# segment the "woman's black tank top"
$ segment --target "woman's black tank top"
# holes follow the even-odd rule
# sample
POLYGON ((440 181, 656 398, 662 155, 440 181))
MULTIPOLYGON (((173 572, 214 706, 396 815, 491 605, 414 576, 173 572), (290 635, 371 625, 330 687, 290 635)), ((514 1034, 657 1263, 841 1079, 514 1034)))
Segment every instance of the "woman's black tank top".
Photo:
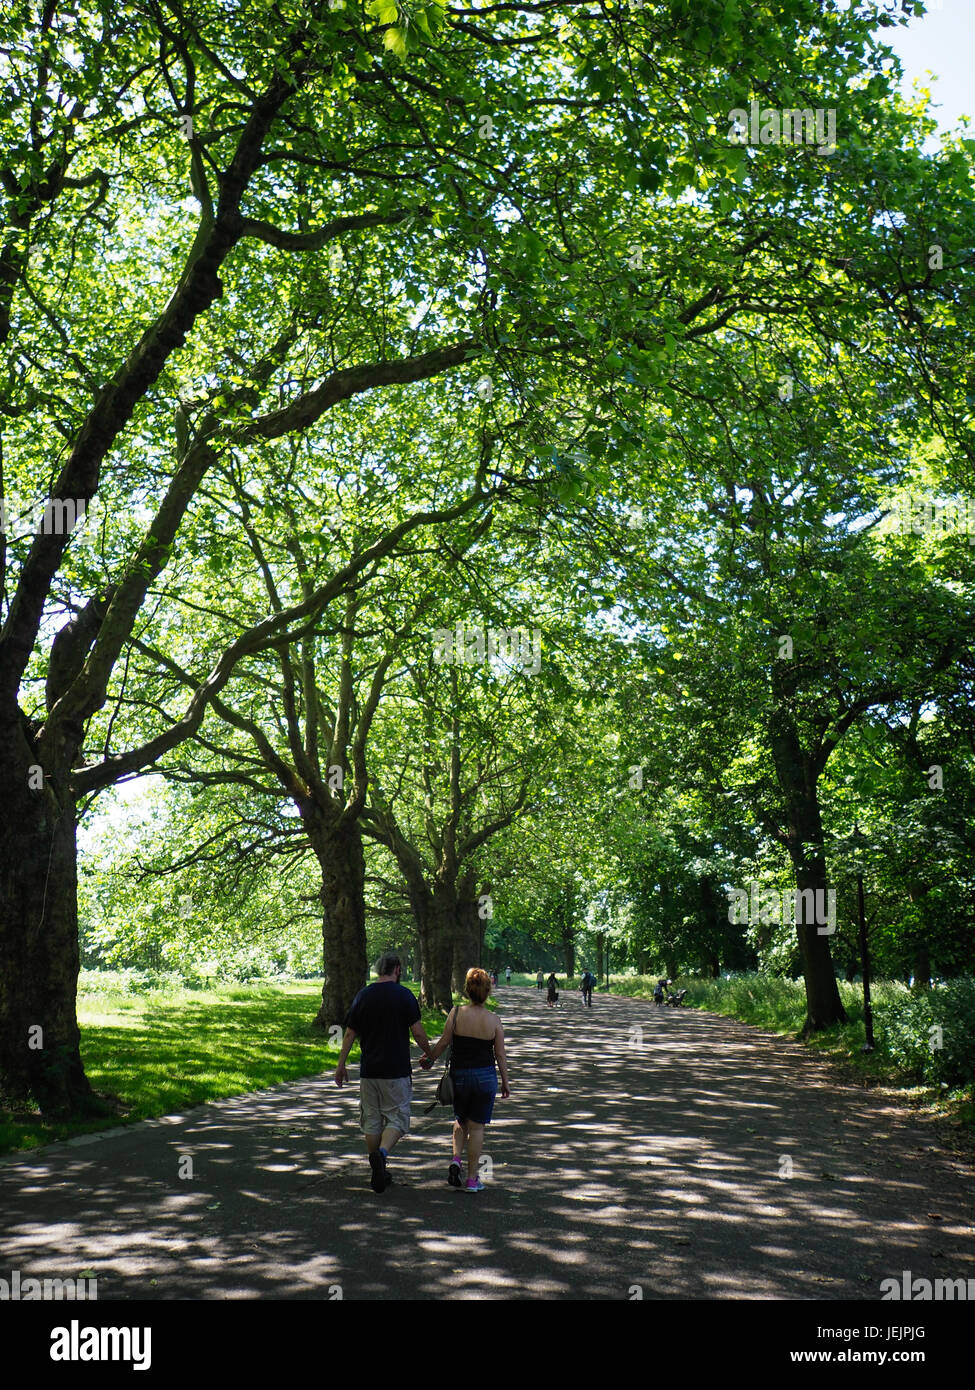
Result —
POLYGON ((494 1040, 461 1035, 457 1032, 455 1027, 452 1043, 451 1058, 451 1069, 461 1069, 491 1067, 495 1065, 494 1048, 494 1040))

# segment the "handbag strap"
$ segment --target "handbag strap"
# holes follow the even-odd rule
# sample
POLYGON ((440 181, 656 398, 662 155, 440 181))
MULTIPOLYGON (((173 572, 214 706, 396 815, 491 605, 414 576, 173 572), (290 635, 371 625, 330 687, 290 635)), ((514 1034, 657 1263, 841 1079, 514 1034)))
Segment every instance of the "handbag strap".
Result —
MULTIPOLYGON (((444 1069, 445 1074, 449 1069, 453 1043, 451 1042, 445 1050, 444 1056, 445 1060, 444 1069)), ((458 1006, 454 1006, 448 1019, 448 1024, 451 1016, 454 1017, 454 1026, 456 1031, 456 1015, 458 1006)))

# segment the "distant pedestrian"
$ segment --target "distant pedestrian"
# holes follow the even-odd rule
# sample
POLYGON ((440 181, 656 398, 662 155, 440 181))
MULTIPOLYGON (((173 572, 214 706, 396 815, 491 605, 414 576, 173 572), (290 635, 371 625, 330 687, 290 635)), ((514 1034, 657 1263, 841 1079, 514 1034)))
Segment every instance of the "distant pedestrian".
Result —
POLYGON ((552 1007, 558 1002, 559 994, 556 977, 553 971, 548 978, 547 987, 547 1004, 552 1007))
POLYGON ((592 1007, 592 995, 596 982, 594 975, 588 970, 583 973, 580 989, 581 988, 584 1006, 592 1007))
POLYGON ((544 983, 544 975, 541 969, 537 972, 536 981, 537 989, 542 990, 544 983))
POLYGON ((510 985, 511 981, 512 972, 510 966, 508 966, 505 971, 506 985, 510 985))
POLYGON ((378 962, 378 980, 357 992, 345 1021, 345 1032, 335 1075, 336 1085, 341 1088, 347 1080, 346 1061, 357 1036, 361 1045, 360 1088, 360 1120, 371 1171, 370 1184, 374 1192, 382 1193, 392 1181, 387 1172, 387 1156, 409 1130, 412 1087, 409 1032, 427 1056, 431 1047, 422 1023, 419 1005, 414 993, 400 984, 402 966, 398 956, 387 951, 378 962))
POLYGON ((658 980, 654 991, 653 998, 656 1005, 661 1006, 664 1001, 664 994, 668 989, 671 980, 664 978, 658 980))

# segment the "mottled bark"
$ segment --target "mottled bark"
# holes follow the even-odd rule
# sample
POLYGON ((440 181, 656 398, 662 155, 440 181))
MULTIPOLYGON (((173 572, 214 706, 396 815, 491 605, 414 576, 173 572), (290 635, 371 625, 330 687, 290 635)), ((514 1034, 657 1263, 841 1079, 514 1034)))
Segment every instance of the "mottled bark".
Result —
POLYGON ((4 808, 4 833, 0 840, 0 1091, 8 1104, 20 1106, 35 1100, 48 1119, 105 1108, 96 1101, 83 1069, 75 1004, 79 963, 77 910, 76 809, 66 778, 73 748, 61 742, 59 764, 39 765, 32 729, 12 701, 0 713, 0 803, 4 808))
POLYGON ((315 1020, 317 1026, 324 1028, 343 1024, 353 997, 366 984, 368 975, 365 923, 365 865, 361 834, 356 823, 329 823, 312 815, 305 815, 310 841, 321 868, 321 885, 324 982, 321 1006, 315 1020))
MULTIPOLYGON (((799 892, 813 891, 812 901, 827 902, 827 873, 823 844, 823 833, 818 795, 818 767, 815 759, 804 752, 792 723, 780 712, 774 727, 772 742, 778 780, 784 796, 786 808, 785 838, 799 892)), ((796 928, 807 1000, 807 1014, 802 1033, 806 1035, 846 1021, 846 1014, 841 1001, 831 955, 827 925, 818 922, 796 921, 796 928)))
POLYGON ((462 991, 468 969, 482 965, 482 939, 484 922, 480 916, 477 898, 463 897, 458 900, 456 918, 456 932, 453 951, 452 986, 455 993, 462 991))

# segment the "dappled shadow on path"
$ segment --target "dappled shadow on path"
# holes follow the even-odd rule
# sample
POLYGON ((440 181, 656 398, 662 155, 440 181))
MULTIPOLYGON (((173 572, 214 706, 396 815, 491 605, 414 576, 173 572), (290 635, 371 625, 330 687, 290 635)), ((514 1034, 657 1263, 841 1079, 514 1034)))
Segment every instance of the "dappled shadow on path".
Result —
POLYGON ((380 1197, 371 1192, 357 1128, 357 1085, 339 1093, 329 1075, 194 1109, 185 1115, 49 1148, 0 1168, 0 1261, 35 1277, 97 1272, 99 1298, 392 1298, 437 1297, 707 1298, 878 1299, 882 1278, 974 1278, 971 1173, 937 1148, 921 1126, 877 1094, 835 1083, 827 1066, 797 1045, 721 1017, 597 995, 591 1011, 573 994, 555 1011, 532 989, 499 990, 509 1049, 513 1097, 498 1103, 486 1138, 488 1188, 476 1197, 447 1187, 451 1127, 443 1111, 423 1117, 435 1080, 416 1071, 413 1131, 390 1160, 395 1185, 380 1197))

